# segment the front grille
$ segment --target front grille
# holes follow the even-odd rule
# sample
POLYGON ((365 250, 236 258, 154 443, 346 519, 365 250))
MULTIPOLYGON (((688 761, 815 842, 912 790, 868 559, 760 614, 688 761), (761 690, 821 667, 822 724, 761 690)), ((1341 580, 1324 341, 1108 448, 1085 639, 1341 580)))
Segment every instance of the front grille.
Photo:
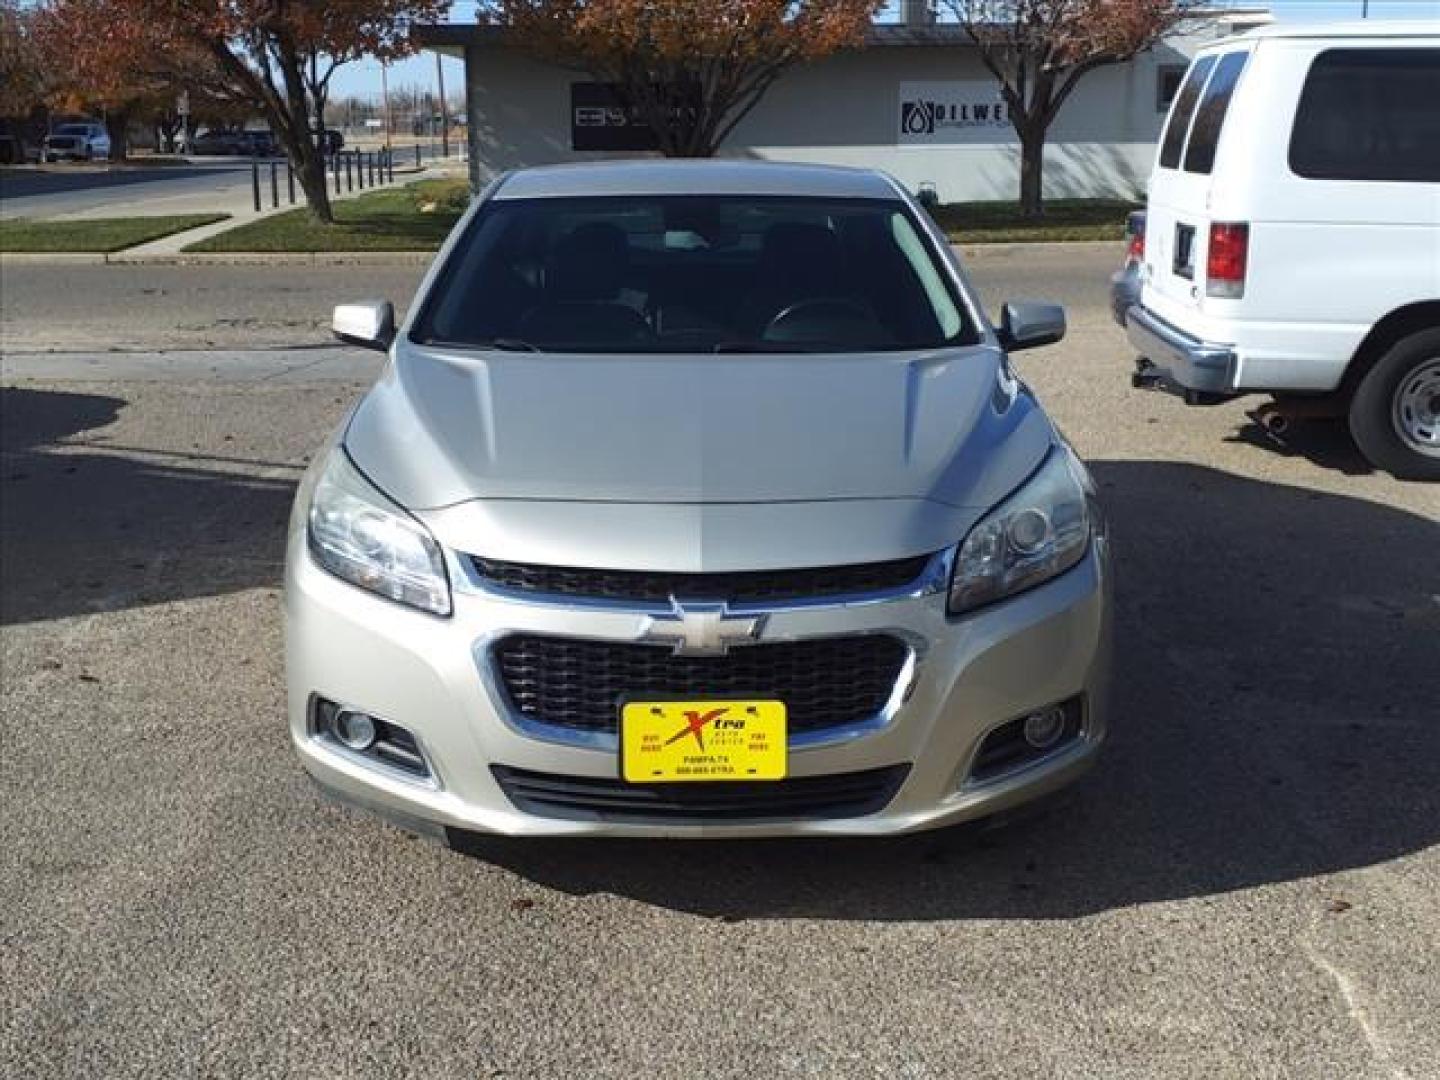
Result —
POLYGON ((921 556, 884 562, 808 568, 711 573, 677 573, 577 568, 506 562, 473 556, 473 568, 491 585, 517 592, 608 600, 665 603, 672 598, 723 601, 734 604, 784 601, 843 595, 862 595, 901 589, 919 579, 931 556, 921 556))
POLYGON ((512 803, 523 813, 568 820, 615 822, 712 823, 718 821, 790 820, 851 818, 879 812, 894 798, 910 767, 902 764, 859 772, 765 782, 680 783, 636 785, 612 778, 587 778, 548 774, 492 765, 492 773, 512 803))
POLYGON ((775 699, 786 703, 790 734, 813 732, 864 721, 884 710, 908 657, 908 648, 894 636, 874 634, 739 646, 719 657, 675 656, 669 646, 525 635, 506 637, 495 646, 494 662, 512 708, 530 720, 583 732, 616 733, 622 699, 673 698, 713 699, 744 698, 775 699))

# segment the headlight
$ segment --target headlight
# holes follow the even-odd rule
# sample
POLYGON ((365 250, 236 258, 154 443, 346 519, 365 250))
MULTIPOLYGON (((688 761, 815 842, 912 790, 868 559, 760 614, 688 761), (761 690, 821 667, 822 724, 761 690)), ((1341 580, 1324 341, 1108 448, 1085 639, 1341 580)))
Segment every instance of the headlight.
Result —
POLYGON ((1028 589, 1067 571, 1083 557, 1090 539, 1093 521, 1080 466, 1066 447, 1054 448, 1038 471, 1026 483, 975 525, 958 549, 949 595, 950 613, 965 612, 1028 589))
POLYGON ((392 600, 438 615, 451 614, 450 590, 441 551, 426 528, 379 492, 351 463, 342 448, 335 449, 313 491, 308 520, 308 538, 311 554, 322 567, 344 580, 392 600))

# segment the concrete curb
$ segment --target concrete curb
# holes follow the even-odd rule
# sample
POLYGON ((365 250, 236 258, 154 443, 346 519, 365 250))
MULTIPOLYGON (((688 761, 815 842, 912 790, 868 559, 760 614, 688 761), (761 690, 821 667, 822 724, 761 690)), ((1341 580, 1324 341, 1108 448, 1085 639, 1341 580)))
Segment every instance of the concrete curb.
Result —
POLYGON ((974 257, 989 257, 1013 255, 1019 252, 1051 249, 1058 250, 1118 250, 1126 241, 1118 238, 1113 240, 1043 241, 1028 242, 1024 241, 974 243, 961 242, 951 243, 953 247, 964 255, 974 257))
POLYGON ((110 256, 104 260, 111 265, 310 265, 323 266, 346 265, 378 265, 425 266, 434 258, 435 251, 358 251, 354 252, 259 252, 191 253, 128 255, 122 252, 110 256))
POLYGON ((106 263, 111 256, 104 253, 42 252, 33 253, 27 252, 0 252, 0 267, 31 265, 93 265, 106 263))
POLYGON ((29 353, 0 355, 0 381, 77 382, 177 381, 239 383, 368 383, 378 377, 386 361, 382 354, 335 345, 324 345, 305 348, 185 350, 168 351, 29 353))
POLYGON ((351 252, 271 253, 165 253, 161 254, 93 253, 0 253, 0 269, 30 265, 100 265, 123 266, 170 265, 382 265, 425 266, 434 258, 434 251, 363 251, 351 252))
MULTIPOLYGON (((11 265, 82 264, 137 265, 380 265, 425 266, 434 258, 435 251, 354 251, 350 252, 255 252, 134 254, 119 252, 110 254, 86 253, 0 253, 0 267, 11 265)), ((1020 252, 1079 250, 1118 250, 1123 240, 1063 241, 953 244, 965 257, 988 258, 1012 256, 1020 252)))

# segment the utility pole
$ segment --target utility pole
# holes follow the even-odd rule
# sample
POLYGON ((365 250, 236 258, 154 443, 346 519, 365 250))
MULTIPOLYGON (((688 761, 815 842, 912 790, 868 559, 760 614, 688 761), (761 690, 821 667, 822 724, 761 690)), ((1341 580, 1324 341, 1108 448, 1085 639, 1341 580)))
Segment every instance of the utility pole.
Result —
POLYGON ((382 61, 382 87, 384 118, 385 144, 387 150, 391 144, 391 114, 388 90, 388 65, 382 61))
POLYGON ((437 49, 436 54, 437 76, 439 93, 441 118, 441 150, 443 159, 449 157, 449 133, 450 121, 443 74, 443 55, 437 49))

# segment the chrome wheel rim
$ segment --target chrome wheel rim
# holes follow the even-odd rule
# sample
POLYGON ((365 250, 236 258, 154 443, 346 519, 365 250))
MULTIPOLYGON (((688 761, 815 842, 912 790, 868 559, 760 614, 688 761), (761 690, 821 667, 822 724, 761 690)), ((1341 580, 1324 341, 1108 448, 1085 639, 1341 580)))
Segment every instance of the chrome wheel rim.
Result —
POLYGON ((1397 434, 1408 447, 1430 457, 1440 457, 1440 356, 1423 362, 1403 378, 1395 391, 1392 408, 1392 423, 1397 434))

